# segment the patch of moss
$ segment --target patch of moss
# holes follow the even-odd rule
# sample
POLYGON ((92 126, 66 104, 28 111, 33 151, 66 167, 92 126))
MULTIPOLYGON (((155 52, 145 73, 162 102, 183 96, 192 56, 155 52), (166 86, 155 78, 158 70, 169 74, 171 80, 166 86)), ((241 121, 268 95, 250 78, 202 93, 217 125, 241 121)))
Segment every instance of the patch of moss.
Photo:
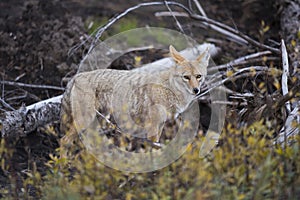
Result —
MULTIPOLYGON (((111 26, 113 27, 106 32, 108 32, 106 36, 105 36, 101 38, 104 39, 108 36, 111 36, 119 33, 122 32, 133 29, 138 27, 138 21, 136 18, 132 17, 133 18, 127 18, 121 19, 111 26)), ((90 35, 96 34, 97 29, 108 23, 109 18, 105 17, 100 18, 94 17, 90 18, 88 18, 85 22, 85 27, 88 31, 88 34, 92 34, 90 35)))
POLYGON ((89 18, 85 21, 85 25, 84 23, 86 29, 88 30, 88 34, 92 34, 91 35, 95 34, 95 31, 100 27, 106 24, 108 20, 108 18, 107 17, 103 17, 101 18, 89 18))
POLYGON ((138 20, 136 18, 132 17, 129 17, 121 19, 114 25, 113 31, 114 29, 114 33, 118 33, 133 29, 138 27, 138 20))

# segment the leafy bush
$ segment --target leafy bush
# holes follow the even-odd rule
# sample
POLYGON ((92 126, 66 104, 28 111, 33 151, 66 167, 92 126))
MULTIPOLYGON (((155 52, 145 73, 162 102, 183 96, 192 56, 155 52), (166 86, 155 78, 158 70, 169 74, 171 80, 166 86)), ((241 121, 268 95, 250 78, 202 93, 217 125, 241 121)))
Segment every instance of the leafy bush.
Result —
POLYGON ((224 129, 218 146, 204 159, 199 159, 199 149, 202 142, 199 138, 189 147, 184 155, 178 160, 167 167, 154 172, 137 174, 120 172, 103 165, 86 152, 82 151, 73 160, 61 159, 53 155, 48 163, 49 169, 48 174, 42 177, 37 171, 30 174, 24 183, 26 189, 25 194, 30 196, 30 188, 34 187, 36 197, 47 199, 159 199, 165 200, 170 199, 296 199, 300 196, 299 179, 300 167, 299 144, 300 138, 296 138, 296 142, 288 146, 282 146, 274 144, 272 139, 267 139, 274 133, 262 121, 245 128, 235 128, 232 124, 228 124, 224 129))

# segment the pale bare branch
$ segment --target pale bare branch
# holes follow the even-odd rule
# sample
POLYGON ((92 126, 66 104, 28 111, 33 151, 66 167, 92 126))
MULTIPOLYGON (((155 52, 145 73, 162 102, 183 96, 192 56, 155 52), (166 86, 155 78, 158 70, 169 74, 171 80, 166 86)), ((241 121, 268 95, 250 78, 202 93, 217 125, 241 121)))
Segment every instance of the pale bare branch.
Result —
POLYGON ((48 89, 57 90, 64 91, 64 88, 55 86, 47 85, 41 85, 29 84, 17 82, 10 81, 6 81, 2 80, 1 82, 0 80, 0 84, 3 84, 13 86, 24 87, 31 88, 44 89, 48 89))
POLYGON ((193 1, 195 4, 198 10, 202 16, 207 17, 207 16, 204 10, 198 0, 193 0, 193 1))
POLYGON ((225 83, 225 82, 230 81, 236 80, 236 79, 248 77, 254 74, 250 71, 255 71, 255 75, 263 74, 264 73, 268 72, 269 68, 266 66, 252 66, 250 67, 244 68, 239 70, 232 75, 215 83, 214 82, 217 78, 212 81, 213 80, 210 80, 208 81, 209 87, 210 88, 206 91, 197 96, 196 99, 197 99, 207 94, 211 91, 217 88, 225 83))
MULTIPOLYGON (((284 95, 288 94, 289 90, 288 89, 288 83, 287 83, 289 75, 289 69, 288 56, 285 44, 283 38, 281 41, 282 63, 283 70, 282 77, 282 91, 283 95, 284 95)), ((289 101, 288 100, 285 104, 288 113, 292 112, 291 111, 291 106, 289 101)))
POLYGON ((220 65, 208 68, 208 71, 212 71, 219 70, 234 66, 243 64, 247 64, 247 63, 255 58, 262 57, 268 55, 269 55, 273 52, 267 51, 262 51, 264 52, 259 52, 252 54, 241 57, 229 62, 225 64, 220 65))

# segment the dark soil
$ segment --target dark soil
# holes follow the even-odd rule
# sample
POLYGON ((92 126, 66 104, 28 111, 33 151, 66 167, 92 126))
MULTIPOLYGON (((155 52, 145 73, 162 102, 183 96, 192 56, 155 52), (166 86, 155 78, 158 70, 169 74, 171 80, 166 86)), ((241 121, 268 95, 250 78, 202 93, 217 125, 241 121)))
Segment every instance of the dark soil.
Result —
MULTIPOLYGON (((131 0, 123 1, 109 0, 100 1, 88 0, 47 1, 29 0, 0 1, 0 72, 2 80, 13 81, 31 84, 60 86, 64 87, 66 83, 63 78, 68 77, 75 73, 84 52, 84 47, 70 55, 70 49, 84 40, 89 32, 87 28, 88 19, 95 18, 99 19, 112 17, 138 2, 131 0)), ((279 41, 279 19, 276 5, 271 1, 258 0, 252 1, 236 1, 215 0, 211 1, 201 1, 202 5, 209 17, 234 27, 262 42, 271 40, 279 41), (270 30, 264 34, 258 33, 263 24, 270 26, 270 30)), ((9 168, 0 170, 0 185, 4 186, 14 181, 20 186, 26 170, 30 170, 37 166, 37 170, 43 174, 44 165, 49 159, 49 153, 55 154, 55 150, 58 146, 58 121, 49 127, 43 127, 25 137, 9 139, 8 146, 14 152, 12 159, 3 153, 2 158, 8 158, 9 168)), ((26 88, 5 85, 1 85, 1 98, 17 110, 23 104, 27 105, 62 93, 62 91, 26 88)), ((153 13, 160 10, 166 10, 165 7, 154 7, 142 8, 128 16, 138 18, 138 26, 160 26, 177 29, 176 24, 171 18, 155 18, 153 13)), ((212 38, 220 38, 219 35, 200 28, 196 22, 186 19, 179 19, 186 33, 199 40, 204 40, 203 35, 212 38), (204 34, 197 35, 199 31, 204 34)), ((248 50, 225 40, 221 47, 225 55, 215 61, 220 62, 242 55, 246 55, 248 50)), ((115 62, 113 68, 125 67, 132 64, 134 55, 142 55, 146 52, 131 53, 115 62)), ((151 58, 143 61, 148 62, 159 58, 159 54, 153 54, 151 58)), ((10 109, 0 104, 1 113, 10 109)))

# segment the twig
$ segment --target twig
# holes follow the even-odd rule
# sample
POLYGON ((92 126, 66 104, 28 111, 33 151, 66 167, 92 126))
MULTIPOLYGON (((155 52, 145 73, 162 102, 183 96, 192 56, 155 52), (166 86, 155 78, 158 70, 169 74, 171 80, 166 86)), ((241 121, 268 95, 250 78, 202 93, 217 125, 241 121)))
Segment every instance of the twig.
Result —
MULTIPOLYGON (((289 75, 289 71, 288 56, 285 44, 283 39, 281 40, 281 44, 282 62, 283 71, 282 76, 282 91, 283 95, 289 94, 288 93, 288 85, 287 83, 289 75)), ((292 112, 291 111, 291 105, 289 101, 288 100, 285 104, 288 113, 292 112)))
POLYGON ((224 84, 224 83, 228 81, 237 79, 251 76, 252 74, 253 76, 253 72, 250 72, 253 70, 255 70, 256 75, 263 73, 269 70, 269 68, 265 66, 251 66, 253 67, 244 68, 236 72, 231 76, 221 80, 214 84, 210 86, 208 90, 195 97, 195 99, 197 99, 207 94, 214 89, 215 89, 220 86, 224 84), (251 71, 246 73, 243 73, 246 71, 251 71))
POLYGON ((171 11, 173 12, 171 13, 168 11, 160 11, 162 12, 157 12, 153 15, 156 17, 169 16, 173 15, 171 14, 173 13, 174 16, 179 17, 189 17, 189 15, 187 13, 183 12, 171 11))
MULTIPOLYGON (((222 28, 212 25, 211 28, 214 29, 214 30, 224 34, 225 35, 229 36, 237 42, 241 44, 247 44, 247 41, 246 41, 242 38, 236 35, 232 35, 231 33, 227 31, 222 29, 222 28)), ((198 10, 201 14, 203 17, 208 18, 204 10, 198 0, 193 0, 193 1, 195 4, 198 10)), ((205 23, 202 23, 207 26, 209 26, 205 23)))
MULTIPOLYGON (((203 22, 203 25, 212 29, 226 36, 227 36, 228 39, 235 42, 239 44, 245 45, 249 43, 246 40, 239 36, 235 34, 232 34, 231 32, 214 25, 210 25, 209 23, 203 22)), ((172 15, 172 13, 171 13, 167 11, 162 11, 164 12, 159 12, 155 13, 155 16, 172 16, 172 15)), ((175 12, 173 15, 174 15, 178 17, 191 17, 191 15, 189 14, 184 13, 180 12, 175 12)))
POLYGON ((193 1, 195 4, 198 10, 201 14, 202 16, 207 17, 207 16, 204 10, 198 0, 193 0, 193 1))
POLYGON ((116 131, 121 133, 122 132, 120 128, 115 124, 112 122, 100 112, 96 109, 94 109, 98 115, 102 117, 106 122, 112 126, 111 128, 114 130, 116 130, 116 131))
MULTIPOLYGON (((268 69, 268 67, 266 66, 252 66, 244 68, 238 70, 233 74, 230 76, 228 77, 232 77, 234 78, 238 76, 236 75, 238 75, 245 72, 246 71, 252 71, 251 73, 258 71, 264 71, 268 69)), ((221 79, 226 73, 227 72, 220 72, 216 73, 211 76, 210 76, 208 81, 206 81, 206 84, 213 84, 215 80, 221 79)), ((272 69, 275 70, 277 69, 272 69)))
POLYGON ((220 86, 218 89, 225 92, 225 93, 230 95, 229 98, 231 97, 234 98, 240 98, 238 97, 243 98, 251 97, 255 96, 253 94, 248 92, 249 93, 240 93, 232 90, 224 86, 220 86))
POLYGON ((272 108, 275 109, 279 109, 293 98, 294 98, 297 93, 299 92, 300 88, 300 81, 299 81, 294 84, 294 85, 290 90, 290 91, 276 101, 272 108))
POLYGON ((17 77, 16 77, 14 81, 17 81, 26 75, 26 73, 22 73, 22 74, 17 77))
POLYGON ((31 98, 36 101, 41 101, 41 98, 32 93, 28 92, 28 91, 22 88, 17 88, 21 91, 22 91, 27 94, 27 96, 31 98))
POLYGON ((248 42, 253 45, 263 49, 269 50, 277 54, 280 54, 280 50, 258 42, 246 35, 237 30, 234 29, 229 26, 226 25, 214 20, 197 15, 190 15, 191 18, 194 19, 202 21, 207 22, 209 27, 213 29, 214 28, 210 25, 214 25, 236 35, 240 36, 240 37, 248 42))
MULTIPOLYGON (((101 113, 96 109, 94 109, 98 115, 102 117, 107 123, 111 125, 112 130, 113 130, 117 132, 122 134, 123 133, 121 129, 122 128, 119 128, 117 124, 115 124, 108 119, 101 113)), ((142 140, 147 142, 148 143, 153 147, 157 148, 161 148, 163 145, 157 142, 153 142, 150 140, 146 138, 143 138, 142 140)), ((110 129, 109 131, 111 131, 110 129)))
POLYGON ((247 106, 248 105, 247 102, 240 102, 242 103, 238 102, 225 101, 221 101, 217 100, 216 101, 212 101, 213 104, 229 105, 234 106, 247 106))
POLYGON ((47 85, 39 85, 29 84, 17 82, 7 81, 0 81, 0 84, 3 84, 13 86, 25 87, 30 88, 46 89, 58 90, 63 91, 64 91, 64 88, 55 86, 47 85))
POLYGON ((165 5, 171 14, 176 23, 176 24, 178 27, 181 33, 182 32, 184 35, 184 31, 182 27, 182 26, 176 17, 173 13, 173 12, 169 6, 167 1, 164 1, 165 5))
POLYGON ((1 102, 3 106, 13 111, 16 110, 14 108, 7 103, 1 98, 0 97, 0 102, 1 102))
POLYGON ((6 100, 7 101, 11 101, 16 100, 23 99, 27 97, 27 92, 23 92, 25 93, 21 95, 16 96, 18 95, 15 95, 11 97, 7 97, 6 100))
POLYGON ((254 94, 252 93, 247 92, 249 93, 236 93, 238 92, 235 93, 230 95, 229 98, 236 99, 242 99, 252 97, 254 97, 254 94))
POLYGON ((267 51, 262 51, 264 52, 259 52, 242 57, 241 57, 229 62, 229 63, 224 64, 208 68, 208 72, 210 71, 214 71, 230 67, 232 66, 241 65, 241 63, 243 64, 247 64, 247 60, 248 61, 255 58, 268 55, 272 53, 273 52, 267 51))
MULTIPOLYGON (((224 24, 206 17, 201 16, 196 14, 193 14, 189 9, 185 8, 184 10, 187 12, 189 17, 193 19, 198 20, 203 22, 203 24, 212 29, 230 37, 235 39, 244 44, 248 44, 249 43, 260 48, 264 49, 269 50, 277 54, 280 54, 280 50, 276 48, 274 48, 256 41, 248 36, 233 28, 224 24)), ((170 15, 172 14, 169 14, 167 15, 167 12, 165 12, 165 16, 171 16, 170 15)))

